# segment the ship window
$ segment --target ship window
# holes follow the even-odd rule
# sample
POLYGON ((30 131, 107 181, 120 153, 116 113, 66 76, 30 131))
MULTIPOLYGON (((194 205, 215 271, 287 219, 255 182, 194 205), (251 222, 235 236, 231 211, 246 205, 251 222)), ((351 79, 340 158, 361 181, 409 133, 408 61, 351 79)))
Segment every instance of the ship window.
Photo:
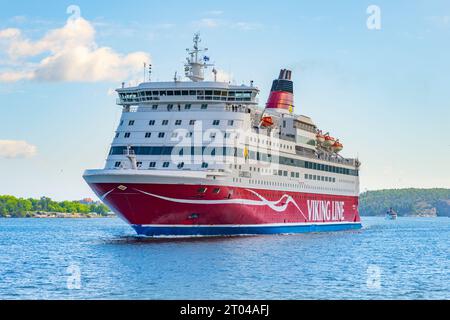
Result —
POLYGON ((298 177, 299 179, 300 175, 297 171, 296 176, 297 179, 298 177))
POLYGON ((168 120, 163 120, 162 123, 163 126, 167 126, 169 122, 168 120))
POLYGON ((288 172, 286 171, 284 171, 283 174, 284 176, 288 176, 288 172))
POLYGON ((193 133, 191 132, 187 132, 186 135, 187 139, 188 138, 193 136, 193 133))
POLYGON ((164 162, 163 164, 163 168, 168 168, 170 164, 169 162, 164 162))
POLYGON ((130 120, 129 122, 129 126, 133 126, 135 122, 134 120, 130 120))
POLYGON ((176 120, 175 125, 179 126, 180 125, 182 124, 182 120, 176 120))
POLYGON ((120 126, 122 126, 124 122, 122 119, 120 122, 120 126))
POLYGON ((166 91, 160 91, 160 96, 166 96, 166 91))
POLYGON ((202 168, 208 168, 209 164, 204 162, 203 164, 202 162, 202 168))
POLYGON ((115 138, 118 138, 120 134, 121 133, 117 132, 115 138))
POLYGON ((291 177, 294 178, 295 177, 295 173, 293 172, 291 172, 291 177))
POLYGON ((141 168, 142 166, 142 162, 137 162, 137 168, 141 168))
POLYGON ((202 194, 206 193, 207 189, 208 188, 202 187, 198 189, 197 192, 200 193, 204 193, 202 194))
POLYGON ((309 179, 308 174, 303 175, 305 176, 305 179, 309 179))
POLYGON ((150 120, 149 123, 150 126, 154 126, 155 124, 155 120, 150 120))
POLYGON ((177 132, 173 132, 171 136, 172 138, 176 138, 178 135, 178 133, 177 132))
POLYGON ((158 96, 159 95, 159 91, 154 91, 152 92, 153 96, 158 96))
POLYGON ((131 133, 130 132, 126 132, 124 136, 126 138, 130 138, 131 133))
POLYGON ((169 104, 167 107, 168 112, 169 111, 173 109, 173 104, 169 104))
POLYGON ((150 138, 151 136, 151 132, 148 132, 145 134, 145 138, 150 138))
POLYGON ((214 132, 210 134, 210 138, 213 139, 217 138, 216 137, 216 132, 215 134, 214 132))
POLYGON ((214 126, 216 126, 220 125, 220 120, 214 120, 213 123, 214 126))
POLYGON ((150 168, 155 168, 156 166, 156 162, 150 162, 149 167, 150 168))
POLYGON ((167 91, 167 96, 173 96, 174 94, 174 92, 172 91, 167 91))
POLYGON ((157 110, 158 109, 158 105, 153 105, 152 108, 152 110, 157 110))
POLYGON ((159 138, 164 138, 165 134, 164 132, 160 132, 158 135, 159 138))
POLYGON ((190 126, 195 125, 196 120, 190 120, 189 126, 190 125, 192 125, 190 126))
POLYGON ((234 120, 229 120, 228 122, 228 126, 233 126, 234 124, 234 120))
POLYGON ((115 162, 115 168, 117 168, 121 166, 121 162, 119 161, 117 162, 115 162))
POLYGON ((196 91, 192 90, 190 90, 189 93, 190 96, 195 96, 196 95, 196 91))
POLYGON ((208 105, 206 104, 202 104, 201 107, 202 111, 203 110, 207 109, 208 105))
POLYGON ((186 110, 190 110, 191 108, 191 104, 186 104, 185 107, 186 110))
POLYGON ((175 96, 180 96, 181 95, 181 91, 175 91, 174 94, 175 92, 175 96))
POLYGON ((182 169, 184 167, 185 163, 183 162, 182 162, 177 165, 178 169, 182 169))
POLYGON ((183 90, 182 93, 183 96, 188 96, 189 94, 190 93, 186 90, 183 90))

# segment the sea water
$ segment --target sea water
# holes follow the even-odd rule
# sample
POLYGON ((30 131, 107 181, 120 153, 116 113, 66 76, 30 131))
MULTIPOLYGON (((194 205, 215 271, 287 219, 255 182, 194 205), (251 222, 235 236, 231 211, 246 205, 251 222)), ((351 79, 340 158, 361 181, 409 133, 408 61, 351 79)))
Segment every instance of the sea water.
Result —
POLYGON ((149 239, 136 236, 130 227, 117 218, 100 219, 0 219, 0 299, 450 299, 450 218, 400 218, 394 222, 381 218, 363 218, 364 229, 357 231, 329 233, 222 238, 149 239))

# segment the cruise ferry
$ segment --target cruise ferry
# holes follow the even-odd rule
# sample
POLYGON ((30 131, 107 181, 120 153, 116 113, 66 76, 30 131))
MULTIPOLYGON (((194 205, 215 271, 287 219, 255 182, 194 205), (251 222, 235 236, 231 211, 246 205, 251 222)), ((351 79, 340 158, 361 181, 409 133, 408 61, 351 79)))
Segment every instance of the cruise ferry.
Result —
POLYGON ((292 72, 284 68, 273 83, 268 101, 261 106, 258 99, 260 89, 252 82, 240 85, 217 81, 217 72, 206 53, 198 34, 193 38, 193 48, 187 50, 184 80, 177 76, 167 82, 153 82, 150 75, 139 86, 118 88, 117 104, 122 107, 122 114, 104 169, 85 171, 84 178, 95 193, 114 212, 132 226, 140 236, 203 236, 285 234, 360 229, 361 225, 358 209, 360 161, 340 156, 344 145, 326 130, 320 129, 311 118, 295 112, 292 72))

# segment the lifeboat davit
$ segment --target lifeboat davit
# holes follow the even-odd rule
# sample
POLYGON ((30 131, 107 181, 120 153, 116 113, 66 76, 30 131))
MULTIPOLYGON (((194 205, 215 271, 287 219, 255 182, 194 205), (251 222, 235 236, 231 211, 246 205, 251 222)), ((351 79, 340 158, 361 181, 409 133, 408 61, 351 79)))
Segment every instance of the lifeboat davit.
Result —
POLYGON ((331 147, 333 151, 337 153, 343 150, 343 144, 338 141, 340 140, 338 140, 331 146, 333 147, 331 147))
POLYGON ((321 145, 325 142, 325 137, 322 132, 323 131, 318 131, 317 135, 316 133, 316 138, 317 142, 321 145))
POLYGON ((261 125, 263 127, 270 127, 274 125, 274 123, 272 117, 268 116, 264 116, 263 118, 262 116, 261 125))
POLYGON ((325 138, 324 145, 328 147, 332 147, 335 144, 336 140, 336 139, 327 134, 324 138, 325 138))

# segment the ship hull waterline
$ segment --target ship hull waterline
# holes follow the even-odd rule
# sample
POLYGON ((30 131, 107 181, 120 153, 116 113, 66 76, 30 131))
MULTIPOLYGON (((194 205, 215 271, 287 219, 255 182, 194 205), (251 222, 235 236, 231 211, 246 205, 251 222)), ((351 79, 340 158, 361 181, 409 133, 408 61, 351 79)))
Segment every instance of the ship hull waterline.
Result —
POLYGON ((166 236, 223 236, 306 233, 313 232, 331 232, 349 230, 356 230, 362 227, 358 211, 358 197, 318 194, 290 191, 247 188, 231 186, 195 184, 123 183, 113 182, 103 183, 87 181, 91 188, 108 207, 133 227, 137 234, 151 237, 166 236))

